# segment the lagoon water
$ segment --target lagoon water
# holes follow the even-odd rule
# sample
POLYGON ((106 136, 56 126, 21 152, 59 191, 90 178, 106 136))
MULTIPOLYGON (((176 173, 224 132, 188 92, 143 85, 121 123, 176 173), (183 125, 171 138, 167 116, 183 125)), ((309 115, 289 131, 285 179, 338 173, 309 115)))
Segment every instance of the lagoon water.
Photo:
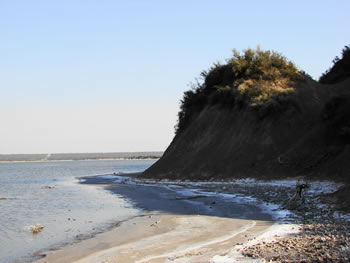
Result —
POLYGON ((143 171, 155 162, 153 160, 96 160, 92 161, 63 161, 8 163, 0 163, 0 195, 6 199, 0 201, 0 262, 10 262, 16 259, 16 262, 32 261, 32 253, 41 249, 53 248, 65 244, 62 242, 73 242, 87 237, 92 234, 107 228, 123 220, 141 214, 140 210, 134 208, 130 202, 98 186, 79 184, 76 177, 83 176, 119 173, 117 172, 127 173, 143 171), (44 225, 43 231, 34 236, 28 227, 34 224, 44 225))

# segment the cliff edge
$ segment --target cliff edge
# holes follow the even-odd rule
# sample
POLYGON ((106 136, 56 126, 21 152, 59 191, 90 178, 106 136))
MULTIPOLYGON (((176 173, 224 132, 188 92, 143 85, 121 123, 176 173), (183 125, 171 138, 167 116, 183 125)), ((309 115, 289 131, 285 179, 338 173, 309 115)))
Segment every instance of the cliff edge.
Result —
POLYGON ((315 81, 305 73, 297 69, 294 64, 278 53, 269 51, 247 49, 242 54, 234 50, 234 56, 224 64, 216 64, 208 71, 202 72, 204 81, 185 93, 183 98, 175 137, 162 157, 152 166, 143 173, 143 177, 164 179, 215 180, 221 179, 254 177, 260 179, 269 179, 301 176, 311 178, 350 181, 350 93, 349 48, 343 50, 343 58, 336 61, 333 68, 323 75, 320 82, 315 81))

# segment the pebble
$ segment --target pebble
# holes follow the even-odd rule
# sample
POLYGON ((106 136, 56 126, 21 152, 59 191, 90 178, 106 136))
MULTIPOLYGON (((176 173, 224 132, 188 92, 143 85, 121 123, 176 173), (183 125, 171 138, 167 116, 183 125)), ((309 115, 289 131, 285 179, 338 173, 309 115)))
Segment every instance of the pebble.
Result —
MULTIPOLYGON (((263 242, 247 247, 240 248, 240 252, 245 255, 258 259, 264 259, 268 262, 271 260, 277 262, 350 262, 350 222, 341 219, 334 216, 334 210, 330 205, 324 204, 320 205, 320 196, 312 192, 304 191, 305 203, 299 203, 297 208, 293 210, 294 214, 286 217, 282 218, 285 222, 290 222, 300 225, 300 233, 290 236, 282 237, 278 235, 274 235, 274 240, 270 242, 263 242)), ((253 197, 266 203, 277 205, 278 208, 272 210, 278 211, 284 208, 286 203, 295 192, 295 188, 282 186, 277 187, 269 185, 249 186, 237 184, 228 185, 212 184, 208 183, 208 185, 202 185, 200 189, 211 192, 239 194, 253 197)), ((241 243, 236 243, 236 245, 244 245, 241 243)))

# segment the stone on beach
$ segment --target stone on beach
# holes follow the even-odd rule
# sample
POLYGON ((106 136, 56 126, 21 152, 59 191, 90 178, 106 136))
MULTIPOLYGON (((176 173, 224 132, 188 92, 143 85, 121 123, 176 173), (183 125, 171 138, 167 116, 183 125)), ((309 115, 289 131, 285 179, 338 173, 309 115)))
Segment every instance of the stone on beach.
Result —
POLYGON ((41 232, 44 228, 45 227, 39 224, 35 224, 31 226, 29 226, 29 230, 32 231, 33 234, 37 234, 41 232))
POLYGON ((56 186, 52 186, 46 185, 48 186, 43 186, 42 189, 52 189, 56 188, 56 186))

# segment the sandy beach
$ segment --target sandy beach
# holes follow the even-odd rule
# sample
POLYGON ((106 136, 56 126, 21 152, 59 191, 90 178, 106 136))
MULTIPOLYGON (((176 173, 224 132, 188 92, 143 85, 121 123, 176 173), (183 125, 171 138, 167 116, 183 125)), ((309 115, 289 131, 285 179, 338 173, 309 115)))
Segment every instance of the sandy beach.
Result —
MULTIPOLYGON (((246 242, 247 240, 252 239, 268 229, 272 223, 267 221, 244 220, 202 216, 174 215, 165 214, 161 215, 145 216, 127 221, 123 223, 118 227, 108 232, 98 235, 94 238, 86 240, 50 253, 44 258, 38 262, 114 262, 122 263, 137 262, 224 262, 214 258, 218 256, 224 256, 229 253, 234 245, 246 242)), ((250 263, 251 259, 242 257, 241 260, 250 263)))
POLYGON ((259 207, 245 203, 232 203, 231 199, 204 195, 179 186, 172 188, 156 185, 130 184, 122 182, 111 183, 112 178, 120 178, 120 176, 89 177, 84 183, 97 184, 132 201, 136 207, 142 209, 143 214, 120 223, 114 228, 106 232, 98 234, 91 238, 84 240, 50 251, 43 251, 36 253, 36 257, 43 257, 36 262, 137 262, 238 262, 233 260, 238 260, 244 262, 251 262, 252 258, 244 257, 239 253, 232 255, 232 249, 236 246, 240 246, 250 240, 254 240, 271 229, 275 222, 271 219, 271 215, 263 211, 259 207))
MULTIPOLYGON (((320 259, 337 262, 347 258, 348 229, 349 225, 330 216, 324 217, 326 206, 320 207, 315 198, 328 185, 328 189, 332 188, 326 182, 315 183, 306 196, 310 202, 306 202, 302 210, 291 211, 283 210, 281 205, 293 192, 295 181, 262 182, 247 181, 225 182, 147 182, 118 175, 86 177, 82 183, 99 185, 129 200, 138 208, 142 210, 142 214, 119 223, 115 227, 108 231, 66 246, 49 251, 41 251, 36 254, 39 263, 48 262, 102 262, 106 263, 153 262, 197 262, 223 263, 238 262, 264 262, 271 260, 275 262, 309 262, 320 259), (320 222, 328 224, 320 228, 320 222), (323 251, 318 248, 321 241, 322 245, 323 251), (342 250, 343 256, 338 255, 342 250)), ((333 188, 337 187, 334 183, 333 188)))

